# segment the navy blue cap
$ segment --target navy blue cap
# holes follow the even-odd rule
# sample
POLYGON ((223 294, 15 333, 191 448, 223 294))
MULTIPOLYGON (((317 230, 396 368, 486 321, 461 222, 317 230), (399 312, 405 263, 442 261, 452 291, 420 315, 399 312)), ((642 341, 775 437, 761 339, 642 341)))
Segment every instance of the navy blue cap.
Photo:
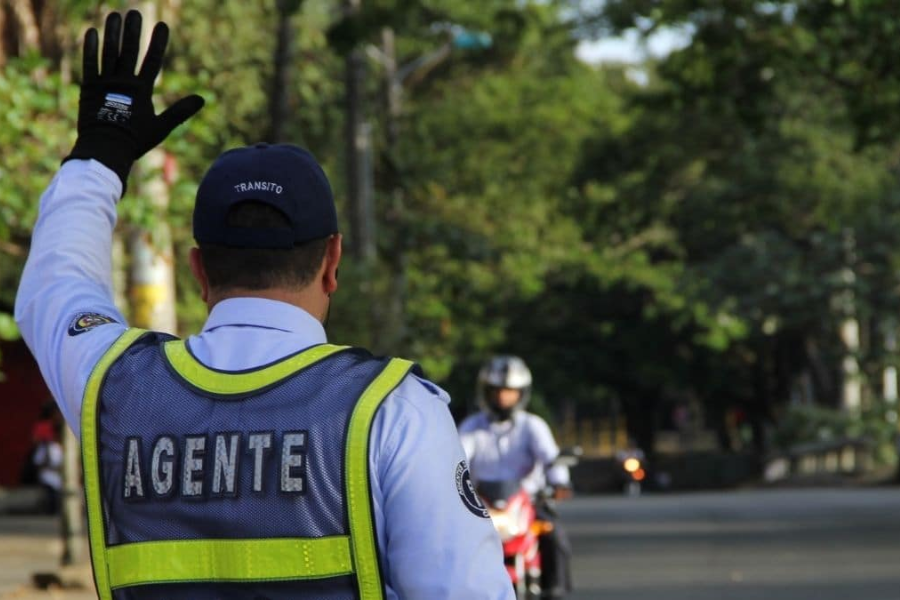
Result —
POLYGON ((229 150, 219 156, 206 173, 198 188, 193 216, 193 233, 197 242, 238 248, 285 249, 317 239, 321 239, 338 232, 336 211, 331 188, 324 171, 308 151, 293 145, 260 143, 256 145, 229 150), (284 214, 290 224, 290 228, 253 228, 228 225, 227 219, 230 208, 245 201, 255 201, 274 207, 284 214))

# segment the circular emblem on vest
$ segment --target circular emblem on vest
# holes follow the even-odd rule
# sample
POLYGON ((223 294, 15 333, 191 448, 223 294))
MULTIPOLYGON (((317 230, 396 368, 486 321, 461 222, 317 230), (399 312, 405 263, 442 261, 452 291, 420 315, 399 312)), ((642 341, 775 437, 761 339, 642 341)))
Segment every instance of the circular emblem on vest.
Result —
POLYGON ((476 516, 486 518, 490 518, 488 511, 475 491, 471 478, 468 465, 465 460, 458 462, 455 474, 456 486, 460 497, 465 507, 476 516))

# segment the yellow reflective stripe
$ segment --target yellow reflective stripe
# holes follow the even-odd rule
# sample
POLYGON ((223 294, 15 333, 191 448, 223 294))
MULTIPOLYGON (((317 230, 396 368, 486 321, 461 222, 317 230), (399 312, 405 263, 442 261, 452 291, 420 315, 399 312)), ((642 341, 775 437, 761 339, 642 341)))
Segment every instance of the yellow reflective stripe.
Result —
POLYGON ((145 330, 132 328, 125 331, 102 357, 93 370, 87 384, 82 403, 81 432, 83 463, 92 565, 98 594, 100 600, 112 600, 109 579, 106 540, 101 493, 99 456, 97 432, 97 413, 99 392, 106 373, 115 360, 143 334, 145 330))
POLYGON ((381 600, 383 596, 370 499, 371 495, 368 465, 370 430, 376 412, 384 399, 399 385, 414 364, 409 361, 401 359, 392 359, 388 365, 367 388, 356 405, 349 424, 345 457, 346 489, 349 521, 354 563, 361 600, 381 600))
POLYGON ((113 589, 134 585, 196 581, 219 582, 241 582, 312 579, 352 574, 350 540, 346 535, 317 538, 288 538, 158 541, 131 543, 107 548, 110 582, 113 589))
POLYGON ((199 362, 189 352, 184 341, 178 340, 164 343, 165 355, 173 369, 189 383, 201 390, 216 394, 241 394, 258 390, 287 377, 308 366, 346 348, 347 347, 326 344, 314 346, 298 354, 267 367, 248 372, 230 373, 210 369, 199 362))

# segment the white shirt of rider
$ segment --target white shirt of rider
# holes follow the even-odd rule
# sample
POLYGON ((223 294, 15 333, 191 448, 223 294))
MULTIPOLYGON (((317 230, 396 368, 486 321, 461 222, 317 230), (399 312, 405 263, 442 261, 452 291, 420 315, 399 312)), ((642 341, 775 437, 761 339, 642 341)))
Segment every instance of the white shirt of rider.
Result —
POLYGON ((548 484, 568 487, 570 481, 568 468, 561 465, 546 469, 558 456, 559 449, 547 423, 540 416, 522 411, 516 411, 508 421, 494 421, 483 411, 466 418, 460 425, 459 431, 462 444, 468 458, 472 478, 475 482, 520 479, 525 490, 532 495, 548 484))

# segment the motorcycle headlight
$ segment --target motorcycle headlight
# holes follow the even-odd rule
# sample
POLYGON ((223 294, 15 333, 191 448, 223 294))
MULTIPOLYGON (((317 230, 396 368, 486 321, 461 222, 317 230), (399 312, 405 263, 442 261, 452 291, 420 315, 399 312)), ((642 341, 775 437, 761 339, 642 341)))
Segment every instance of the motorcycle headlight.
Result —
POLYGON ((505 510, 500 510, 490 509, 489 512, 494 525, 502 541, 505 542, 524 533, 525 530, 521 522, 520 514, 521 510, 511 509, 505 510))

